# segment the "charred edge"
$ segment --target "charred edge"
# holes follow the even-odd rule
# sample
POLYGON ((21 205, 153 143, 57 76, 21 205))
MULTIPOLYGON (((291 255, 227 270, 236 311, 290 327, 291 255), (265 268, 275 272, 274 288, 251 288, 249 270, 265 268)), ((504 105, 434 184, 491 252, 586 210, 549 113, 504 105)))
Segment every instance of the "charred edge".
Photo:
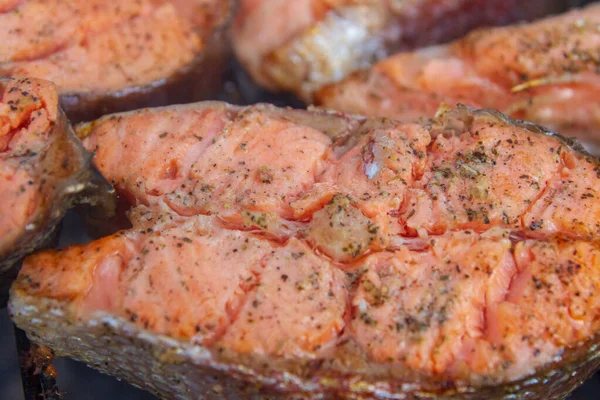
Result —
POLYGON ((50 349, 29 341, 24 331, 20 330, 15 325, 14 329, 20 363, 22 384, 25 396, 25 400, 39 400, 40 398, 46 400, 62 400, 62 395, 58 388, 56 380, 56 371, 52 364, 53 355, 50 349))
POLYGON ((216 36, 226 34, 237 13, 239 6, 240 0, 226 0, 219 3, 222 3, 220 11, 226 10, 223 16, 218 24, 212 28, 211 32, 211 36, 216 36))

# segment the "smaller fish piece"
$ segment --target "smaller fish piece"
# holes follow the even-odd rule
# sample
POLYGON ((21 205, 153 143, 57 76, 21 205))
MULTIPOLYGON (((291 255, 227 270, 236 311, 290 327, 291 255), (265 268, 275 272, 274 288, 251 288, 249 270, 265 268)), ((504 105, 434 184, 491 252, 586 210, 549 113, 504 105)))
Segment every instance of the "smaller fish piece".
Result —
POLYGON ((88 121, 109 113, 145 107, 202 100, 215 96, 221 89, 231 53, 226 31, 235 11, 236 0, 50 0, 24 0, 0 5, 0 75, 16 77, 25 76, 41 78, 54 82, 58 87, 61 105, 71 122, 88 121))
POLYGON ((406 121, 414 121, 423 116, 433 116, 440 105, 447 102, 450 106, 460 103, 475 107, 497 109, 511 117, 535 122, 563 135, 577 137, 598 155, 600 148, 600 65, 600 5, 594 4, 584 8, 528 24, 478 30, 448 45, 427 48, 410 53, 401 53, 393 56, 367 70, 358 72, 340 83, 323 88, 315 97, 315 105, 372 116, 390 117, 406 121))
POLYGON ((19 259, 51 240, 59 222, 69 208, 75 204, 88 204, 96 206, 98 215, 109 215, 114 207, 113 190, 92 164, 90 156, 78 140, 58 104, 58 94, 54 84, 44 80, 29 78, 0 78, 0 194, 0 292, 0 307, 6 304, 9 285, 18 272, 19 259))
POLYGON ((242 0, 232 31, 234 49, 237 57, 255 81, 269 90, 292 92, 309 103, 314 92, 323 86, 343 79, 355 70, 367 67, 393 53, 449 41, 460 37, 476 27, 506 24, 521 20, 529 20, 564 10, 566 1, 536 0, 525 1, 513 0, 296 0, 242 0))

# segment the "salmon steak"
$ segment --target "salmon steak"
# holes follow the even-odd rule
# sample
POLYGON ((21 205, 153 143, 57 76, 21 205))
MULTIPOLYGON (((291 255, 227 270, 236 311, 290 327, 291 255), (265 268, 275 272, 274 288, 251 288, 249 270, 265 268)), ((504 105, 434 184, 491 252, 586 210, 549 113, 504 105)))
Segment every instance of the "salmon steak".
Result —
POLYGON ((134 109, 146 106, 163 105, 208 99, 221 89, 222 73, 226 68, 230 52, 225 30, 233 15, 235 0, 2 0, 0 5, 0 76, 29 76, 50 80, 58 86, 61 105, 71 121, 91 120, 107 113, 134 109))
POLYGON ((367 70, 359 72, 340 83, 326 87, 315 95, 315 103, 329 108, 368 115, 389 117, 412 122, 423 115, 432 116, 443 101, 451 105, 461 103, 477 107, 497 109, 512 117, 535 122, 567 136, 576 136, 596 154, 600 151, 600 103, 596 97, 600 90, 600 5, 593 4, 584 8, 528 24, 478 30, 455 42, 445 46, 431 47, 414 52, 397 54, 367 70))
POLYGON ((130 204, 130 227, 91 243, 37 253, 27 258, 11 290, 10 314, 31 339, 167 399, 418 399, 435 397, 442 399, 561 399, 600 366, 598 345, 600 318, 600 164, 575 143, 531 124, 511 120, 497 112, 457 107, 419 124, 323 111, 283 109, 264 104, 245 107, 209 102, 113 114, 75 128, 100 170, 130 204))
POLYGON ((112 189, 93 166, 89 155, 73 132, 59 106, 56 88, 52 83, 43 80, 24 78, 20 79, 0 78, 0 193, 0 307, 6 304, 10 282, 16 277, 18 262, 24 255, 45 244, 50 240, 58 223, 68 208, 75 203, 94 203, 110 212, 112 202, 112 189))
POLYGON ((233 25, 233 44, 237 57, 256 81, 263 86, 274 91, 290 91, 309 102, 314 91, 325 85, 341 80, 355 70, 367 67, 376 61, 396 52, 448 41, 460 37, 476 27, 505 24, 524 19, 528 20, 564 10, 568 1, 534 0, 527 1, 507 0, 296 0, 240 0, 240 10, 233 25))

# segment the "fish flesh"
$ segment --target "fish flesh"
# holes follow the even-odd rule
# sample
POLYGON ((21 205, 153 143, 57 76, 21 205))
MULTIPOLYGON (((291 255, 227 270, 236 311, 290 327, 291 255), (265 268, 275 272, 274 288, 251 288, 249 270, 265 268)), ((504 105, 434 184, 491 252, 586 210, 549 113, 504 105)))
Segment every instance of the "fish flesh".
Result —
POLYGON ((27 0, 3 2, 0 9, 0 75, 37 77, 53 81, 58 87, 61 105, 71 121, 93 120, 107 113, 134 109, 147 106, 196 101, 210 98, 220 91, 230 54, 226 31, 234 10, 235 0, 140 0, 136 1, 106 0, 27 0))
POLYGON ((44 245, 49 241, 66 210, 76 203, 90 203, 97 206, 98 216, 110 214, 114 201, 111 187, 92 165, 91 157, 80 143, 59 107, 56 88, 51 82, 30 78, 0 78, 0 193, 1 210, 0 215, 0 307, 6 304, 10 284, 17 274, 19 263, 23 256, 44 245))
POLYGON ((422 116, 433 116, 442 102, 452 105, 461 103, 476 107, 497 109, 512 117, 535 122, 564 135, 577 137, 598 155, 600 140, 600 103, 594 98, 600 89, 600 5, 593 4, 584 8, 528 24, 478 30, 449 45, 428 48, 409 53, 399 53, 375 65, 371 69, 359 72, 340 83, 323 88, 315 97, 315 103, 324 107, 367 115, 389 117, 412 122, 422 116))
POLYGON ((565 10, 567 1, 533 0, 528 1, 506 0, 339 0, 335 1, 313 0, 241 0, 240 9, 233 26, 233 46, 238 59, 254 80, 271 91, 291 91, 309 103, 314 92, 323 86, 341 80, 357 69, 365 68, 393 53, 444 42, 460 37, 476 27, 505 24, 521 20, 528 20, 565 10))
POLYGON ((595 289, 600 283, 600 163, 575 143, 529 123, 514 121, 497 112, 457 107, 424 122, 410 123, 318 110, 282 109, 263 104, 240 108, 216 101, 115 114, 75 127, 99 169, 131 205, 128 216, 133 226, 91 243, 37 253, 27 258, 12 289, 9 310, 14 321, 31 339, 152 392, 162 398, 200 399, 414 399, 434 396, 441 399, 508 399, 524 396, 530 399, 561 399, 599 367, 600 294, 595 289))

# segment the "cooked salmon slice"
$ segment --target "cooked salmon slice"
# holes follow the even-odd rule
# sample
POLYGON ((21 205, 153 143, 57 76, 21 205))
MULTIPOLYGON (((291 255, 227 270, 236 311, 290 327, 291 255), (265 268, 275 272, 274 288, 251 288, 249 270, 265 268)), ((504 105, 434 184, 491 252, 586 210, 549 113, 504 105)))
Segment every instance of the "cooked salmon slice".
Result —
MULTIPOLYGON (((259 230, 278 236, 288 236, 295 230, 308 230, 309 237, 325 233, 329 220, 364 219, 361 231, 377 233, 361 235, 356 231, 346 237, 364 238, 356 257, 395 234, 424 237, 458 229, 471 229, 482 233, 495 225, 526 232, 530 235, 563 233, 588 239, 600 234, 600 225, 592 216, 600 215, 600 204, 595 200, 600 190, 596 183, 598 167, 592 158, 573 156, 567 144, 550 136, 518 127, 497 115, 482 113, 470 121, 470 110, 463 108, 440 116, 432 123, 412 124, 384 121, 359 128, 360 132, 332 140, 331 134, 296 118, 286 117, 270 106, 262 105, 238 108, 220 103, 200 103, 196 105, 150 109, 110 116, 76 127, 86 147, 95 154, 94 161, 117 188, 135 204, 166 204, 180 216, 212 215, 239 227, 259 230), (354 146, 339 152, 350 136, 358 137, 354 146), (577 207, 568 203, 573 197, 580 200, 577 207), (141 155, 131 161, 132 148, 141 155)), ((338 229, 333 229, 327 240, 330 251, 344 257, 334 246, 343 236, 338 229)))
POLYGON ((399 1, 377 0, 347 1, 299 0, 291 2, 283 0, 242 0, 233 31, 233 42, 238 58, 257 82, 272 90, 293 92, 306 100, 310 100, 314 91, 325 85, 341 80, 355 70, 366 67, 394 52, 452 40, 479 26, 506 24, 512 21, 535 18, 564 9, 565 1, 534 0, 529 2, 486 0, 421 0, 399 1))
POLYGON ((600 6, 593 5, 528 24, 478 30, 449 45, 427 48, 411 53, 399 53, 337 84, 325 88, 316 95, 315 102, 326 107, 366 115, 391 117, 405 121, 413 121, 423 116, 433 116, 441 103, 453 105, 461 103, 477 107, 497 109, 513 117, 536 122, 568 136, 575 136, 594 147, 600 139, 596 133, 600 126, 600 109, 595 97, 599 87, 598 62, 600 58, 600 6))
POLYGON ((263 395, 311 397, 323 392, 326 398, 351 398, 361 387, 365 398, 388 398, 403 393, 398 382, 426 390, 448 390, 448 382, 481 388, 532 377, 599 332, 600 298, 594 289, 600 281, 600 202, 600 170, 598 162, 560 137, 494 112, 458 107, 420 124, 321 111, 282 110, 266 105, 243 107, 211 102, 109 115, 76 128, 97 164, 132 206, 128 215, 133 227, 84 245, 42 252, 27 258, 12 291, 11 312, 16 323, 41 342, 167 397, 195 398, 202 390, 210 398, 263 395), (129 357, 145 352, 130 372, 111 365, 114 339, 129 357), (69 323, 66 332, 59 332, 45 314, 69 323), (215 377, 226 371, 232 373, 231 386, 215 377), (105 339, 108 349, 95 343, 97 335, 105 339))
POLYGON ((88 37, 83 40, 38 59, 5 63, 1 68, 5 74, 16 76, 38 76, 55 82, 63 93, 84 92, 118 91, 128 87, 141 86, 169 76, 191 62, 195 55, 200 51, 201 40, 182 24, 176 10, 168 3, 146 15, 136 17, 126 23, 88 37))
POLYGON ((220 76, 216 69, 222 68, 221 63, 229 53, 222 37, 221 27, 227 23, 233 5, 232 1, 198 0, 190 1, 148 0, 130 1, 68 0, 64 1, 24 0, 0 5, 0 40, 3 44, 0 50, 0 75, 37 77, 53 81, 58 87, 61 103, 69 116, 76 120, 96 118, 109 110, 121 111, 134 108, 140 104, 164 104, 169 102, 198 100, 203 95, 194 88, 201 87, 207 90, 219 85, 202 82, 201 72, 218 81, 220 76), (193 77, 194 82, 176 92, 170 87, 193 77))
POLYGON ((0 193, 0 278, 0 306, 5 305, 10 275, 16 276, 16 262, 25 255, 46 242, 58 222, 79 195, 87 191, 90 201, 95 198, 88 189, 97 185, 107 190, 108 184, 93 174, 90 157, 74 135, 59 107, 56 86, 50 82, 31 78, 13 79, 0 77, 0 193))
POLYGON ((56 83, 62 93, 94 91, 116 91, 152 82, 168 76, 189 63, 202 47, 201 38, 193 32, 192 27, 170 2, 137 1, 133 2, 107 1, 84 1, 50 2, 33 0, 25 2, 15 10, 0 15, 0 36, 6 40, 0 51, 0 70, 4 75, 21 76, 34 76, 51 80, 56 83))

